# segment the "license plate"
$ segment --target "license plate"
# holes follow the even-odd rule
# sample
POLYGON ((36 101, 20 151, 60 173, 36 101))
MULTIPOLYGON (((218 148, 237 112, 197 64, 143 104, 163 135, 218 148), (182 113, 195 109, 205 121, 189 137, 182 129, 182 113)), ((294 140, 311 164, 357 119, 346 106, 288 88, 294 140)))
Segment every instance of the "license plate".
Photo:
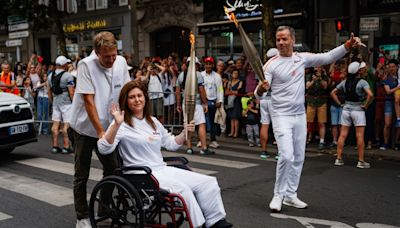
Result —
POLYGON ((11 136, 12 135, 24 133, 29 131, 29 126, 26 124, 22 124, 24 125, 13 126, 9 128, 9 132, 11 136))

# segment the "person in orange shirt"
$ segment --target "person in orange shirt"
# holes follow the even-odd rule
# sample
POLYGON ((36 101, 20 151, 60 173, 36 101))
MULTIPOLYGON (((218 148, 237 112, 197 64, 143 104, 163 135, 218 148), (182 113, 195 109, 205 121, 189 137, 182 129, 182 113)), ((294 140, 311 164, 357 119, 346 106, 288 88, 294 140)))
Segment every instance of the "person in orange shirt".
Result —
POLYGON ((7 63, 3 63, 1 66, 2 70, 0 78, 0 91, 11 93, 13 93, 17 95, 19 95, 19 91, 17 87, 16 86, 16 82, 15 78, 14 73, 10 71, 10 65, 7 63))

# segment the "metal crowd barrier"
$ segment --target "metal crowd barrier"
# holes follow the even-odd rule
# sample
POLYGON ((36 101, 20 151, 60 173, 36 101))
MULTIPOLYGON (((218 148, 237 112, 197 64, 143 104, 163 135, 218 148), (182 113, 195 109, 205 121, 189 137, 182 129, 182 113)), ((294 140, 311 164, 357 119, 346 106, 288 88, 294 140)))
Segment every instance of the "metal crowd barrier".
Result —
MULTIPOLYGON (((162 93, 162 110, 160 111, 163 115, 162 122, 164 126, 168 128, 173 132, 177 128, 183 128, 183 114, 178 112, 177 109, 175 94, 174 92, 169 92, 167 93, 162 93)), ((38 99, 33 109, 34 113, 34 117, 38 133, 41 134, 45 123, 49 125, 48 129, 50 134, 51 128, 52 123, 51 118, 52 107, 49 102, 48 109, 48 120, 38 120, 38 99)), ((149 93, 149 96, 152 97, 152 95, 159 95, 159 93, 149 93)), ((21 91, 25 88, 20 88, 21 91)))

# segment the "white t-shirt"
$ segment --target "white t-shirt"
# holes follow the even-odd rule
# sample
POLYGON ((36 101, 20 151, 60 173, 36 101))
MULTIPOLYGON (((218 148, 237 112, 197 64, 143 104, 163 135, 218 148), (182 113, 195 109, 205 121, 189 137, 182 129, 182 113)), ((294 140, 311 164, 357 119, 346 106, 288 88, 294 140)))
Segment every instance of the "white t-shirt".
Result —
POLYGON ((109 111, 112 103, 118 103, 119 94, 122 88, 130 79, 126 61, 122 56, 117 56, 112 68, 107 69, 101 66, 94 50, 90 55, 79 62, 75 94, 73 99, 71 112, 72 112, 70 126, 76 131, 81 134, 96 138, 99 137, 88 116, 84 103, 83 94, 95 94, 94 100, 99 119, 104 129, 107 129, 113 118, 109 111))
POLYGON ((204 81, 204 85, 208 101, 209 100, 216 100, 216 102, 223 102, 224 96, 224 88, 223 88, 221 76, 217 73, 213 71, 212 70, 211 74, 207 74, 206 71, 202 71, 201 74, 203 77, 204 81))
POLYGON ((305 68, 329 64, 339 59, 345 55, 347 51, 343 45, 342 45, 326 53, 312 54, 314 53, 293 53, 293 55, 289 57, 284 57, 277 55, 269 60, 264 68, 265 79, 268 81, 271 87, 271 95, 272 105, 271 116, 294 115, 305 113, 305 68))
POLYGON ((139 166, 147 166, 155 171, 166 166, 161 151, 161 146, 172 151, 179 149, 182 145, 177 144, 175 140, 175 136, 171 135, 155 117, 152 118, 156 125, 156 130, 154 130, 145 118, 139 119, 133 117, 133 128, 126 123, 122 123, 118 131, 113 144, 109 144, 105 138, 101 138, 97 143, 100 154, 109 154, 113 152, 118 144, 119 152, 124 166, 128 166, 132 165, 139 166))
POLYGON ((161 77, 158 75, 149 75, 148 91, 150 100, 151 99, 155 99, 163 97, 163 87, 161 77))

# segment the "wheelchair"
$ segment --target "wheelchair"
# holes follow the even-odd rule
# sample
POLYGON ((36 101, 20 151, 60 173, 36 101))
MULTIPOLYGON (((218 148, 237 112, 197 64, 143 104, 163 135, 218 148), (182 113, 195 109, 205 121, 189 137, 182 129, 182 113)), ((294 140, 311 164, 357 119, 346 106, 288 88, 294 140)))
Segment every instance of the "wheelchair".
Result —
MULTIPOLYGON (((193 228, 189 213, 184 199, 178 194, 171 193, 163 189, 161 189, 157 180, 152 174, 152 170, 148 167, 133 166, 117 168, 115 174, 106 177, 96 184, 91 194, 89 205, 89 218, 93 228, 100 227, 131 227, 140 228, 144 227, 165 228, 177 228, 183 226, 193 228)), ((164 161, 169 165, 179 168, 189 170, 188 161, 185 157, 164 157, 164 161)))

